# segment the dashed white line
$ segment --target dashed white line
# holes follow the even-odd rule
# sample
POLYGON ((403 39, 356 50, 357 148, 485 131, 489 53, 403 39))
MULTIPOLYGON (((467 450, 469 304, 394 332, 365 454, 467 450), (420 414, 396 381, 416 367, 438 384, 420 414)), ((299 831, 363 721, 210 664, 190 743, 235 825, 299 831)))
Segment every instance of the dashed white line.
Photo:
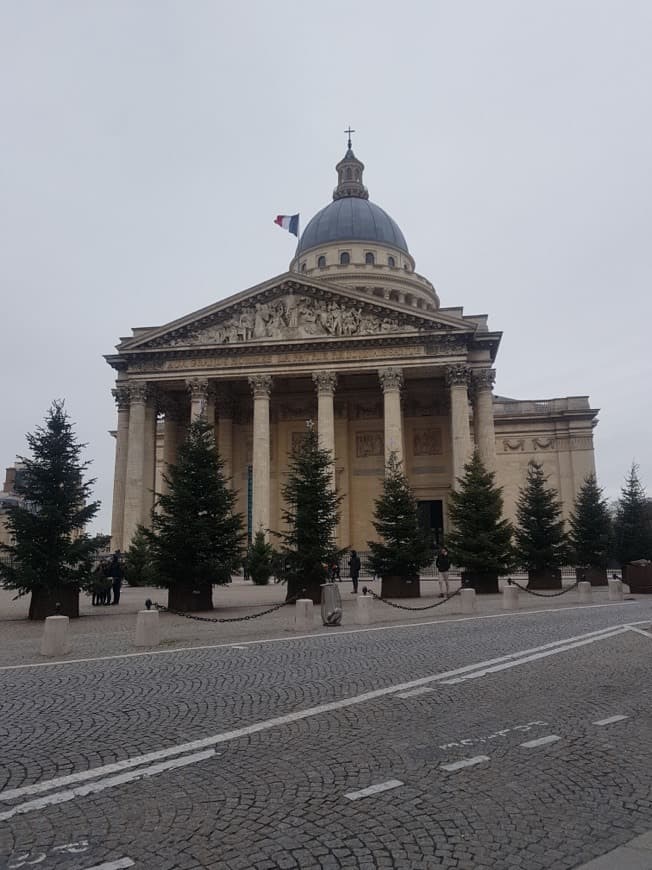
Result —
POLYGON ((635 627, 633 624, 628 626, 629 630, 637 633, 644 636, 649 639, 652 639, 652 634, 649 632, 642 629, 635 627))
POLYGON ((451 772, 468 767, 470 767, 490 760, 489 756, 483 755, 479 755, 477 756, 465 759, 455 762, 441 765, 441 769, 451 772))
POLYGON ((601 720, 594 721, 592 724, 598 726, 603 726, 628 719, 628 715, 618 714, 601 720))
POLYGON ((522 743, 519 745, 525 748, 536 748, 541 746, 550 744, 561 740, 561 737, 557 735, 548 735, 543 737, 522 743))
POLYGON ((404 699, 413 697, 424 694, 430 693, 434 691, 434 688, 426 686, 411 690, 410 691, 398 694, 397 697, 404 699))
POLYGON ((131 859, 126 857, 117 860, 106 862, 86 869, 89 870, 123 870, 123 868, 129 868, 134 866, 135 862, 131 859))
POLYGON ((64 803, 86 795, 98 793, 110 788, 185 766, 205 760, 215 755, 215 749, 186 756, 119 775, 102 779, 64 791, 58 791, 46 796, 25 803, 19 804, 0 814, 0 821, 6 821, 17 815, 23 814, 49 806, 64 803))
POLYGON ((373 795, 402 786, 404 782, 394 779, 382 783, 376 784, 360 790, 347 793, 343 796, 346 798, 353 801, 373 795))

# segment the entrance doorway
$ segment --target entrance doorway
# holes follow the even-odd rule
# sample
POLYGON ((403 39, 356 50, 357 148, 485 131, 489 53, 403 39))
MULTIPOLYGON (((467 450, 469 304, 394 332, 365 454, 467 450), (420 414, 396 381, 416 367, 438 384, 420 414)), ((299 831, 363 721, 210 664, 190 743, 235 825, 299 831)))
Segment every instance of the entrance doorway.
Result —
POLYGON ((420 500, 418 503, 418 512, 419 524, 428 534, 432 544, 433 548, 438 548, 443 542, 443 504, 442 500, 420 500))

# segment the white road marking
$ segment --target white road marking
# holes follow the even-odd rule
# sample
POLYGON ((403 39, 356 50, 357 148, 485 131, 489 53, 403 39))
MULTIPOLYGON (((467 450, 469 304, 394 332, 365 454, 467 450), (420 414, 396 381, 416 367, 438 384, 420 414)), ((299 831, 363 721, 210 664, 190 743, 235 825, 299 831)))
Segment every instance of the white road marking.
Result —
POLYGON ((248 647, 244 645, 240 644, 231 644, 229 648, 242 650, 244 649, 248 649, 248 647))
POLYGON ((390 780, 385 782, 373 785, 361 790, 347 793, 343 796, 346 798, 353 801, 389 790, 403 785, 404 783, 398 780, 390 780))
POLYGON ((451 772, 461 769, 479 764, 490 760, 489 756, 484 755, 480 755, 471 758, 465 759, 456 762, 440 765, 441 769, 451 772))
POLYGON ((58 791, 46 796, 25 803, 19 804, 0 814, 0 821, 6 821, 17 815, 23 814, 50 806, 68 802, 76 798, 101 792, 107 789, 121 785, 205 760, 215 755, 215 750, 209 750, 191 755, 186 755, 182 757, 119 775, 102 779, 64 791, 58 791))
MULTIPOLYGON (((159 750, 109 765, 82 771, 15 789, 0 792, 0 800, 5 801, 32 794, 40 793, 101 776, 105 774, 144 764, 151 761, 199 751, 274 728, 364 703, 368 701, 405 691, 436 682, 444 682, 450 678, 502 662, 508 662, 515 658, 559 645, 578 638, 591 638, 600 639, 607 633, 615 630, 611 627, 575 637, 549 643, 542 646, 511 653, 500 657, 379 689, 265 720, 243 727, 159 750)), ((38 810, 38 800, 22 805, 38 810)), ((136 779, 141 771, 136 771, 136 779)), ((616 627, 619 632, 622 627, 616 627)))
MULTIPOLYGON (((489 614, 475 616, 457 617, 399 624, 394 624, 355 629, 334 629, 328 632, 319 632, 303 635, 286 636, 246 641, 242 641, 240 645, 247 646, 337 637, 347 635, 445 624, 490 619, 506 619, 538 614, 566 612, 577 609, 584 610, 599 608, 630 606, 625 602, 612 602, 603 604, 570 606, 562 608, 543 608, 536 610, 489 614)), ((156 650, 73 659, 0 666, 0 672, 22 669, 38 668, 128 659, 146 656, 154 656, 210 650, 232 647, 234 642, 228 643, 200 645, 170 649, 156 650)), ((649 624, 649 619, 623 624, 629 628, 636 625, 649 624)))
POLYGON ((411 690, 410 690, 410 691, 398 694, 397 697, 404 699, 413 697, 428 693, 434 692, 434 688, 426 686, 411 690))
POLYGON ((619 714, 601 720, 595 721, 591 724, 598 726, 603 726, 628 719, 629 718, 627 715, 619 714))
POLYGON ((123 868, 128 868, 134 866, 135 862, 131 859, 125 856, 124 858, 115 860, 116 861, 105 862, 99 865, 95 865, 92 867, 86 869, 88 870, 123 870, 123 868))
POLYGON ((469 745, 476 742, 486 742, 504 736, 513 731, 529 731, 532 727, 539 726, 544 726, 550 724, 544 721, 534 721, 523 725, 513 726, 493 733, 485 737, 469 738, 458 741, 445 744, 439 746, 440 749, 449 749, 469 745))
POLYGON ((480 669, 452 679, 442 681, 446 685, 454 685, 468 680, 475 679, 497 672, 515 667, 592 643, 620 635, 628 631, 627 627, 618 627, 614 629, 604 630, 600 633, 590 637, 582 636, 583 640, 568 639, 574 642, 568 642, 563 645, 558 645, 553 648, 538 652, 500 664, 480 669))
POLYGON ((628 625, 628 630, 635 632, 644 636, 648 638, 648 639, 652 639, 652 634, 646 631, 634 626, 641 623, 637 623, 628 625))
POLYGON ((525 748, 534 748, 545 745, 553 743, 561 740, 561 737, 557 735, 548 735, 543 737, 522 743, 521 746, 525 748))

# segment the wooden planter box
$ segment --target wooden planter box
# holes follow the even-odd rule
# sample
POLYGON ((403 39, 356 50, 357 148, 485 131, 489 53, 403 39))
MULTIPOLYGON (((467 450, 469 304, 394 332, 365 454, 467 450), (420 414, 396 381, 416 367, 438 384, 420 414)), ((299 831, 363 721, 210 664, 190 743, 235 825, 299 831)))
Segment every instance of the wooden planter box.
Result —
POLYGON ((575 569, 576 573, 576 580, 580 581, 585 580, 591 584, 591 586, 608 586, 607 570, 606 569, 589 566, 591 567, 578 567, 575 569))
POLYGON ((462 578, 462 586, 474 589, 477 594, 498 594, 499 590, 498 579, 498 574, 489 573, 463 572, 461 576, 462 578))
POLYGON ((60 615, 75 618, 79 618, 79 588, 75 586, 66 586, 52 590, 39 587, 34 589, 31 594, 28 618, 32 620, 43 620, 49 616, 60 615), (57 604, 61 605, 57 612, 57 604))
POLYGON ((213 611, 212 594, 212 584, 204 584, 196 590, 190 587, 176 585, 169 588, 168 593, 168 608, 172 610, 176 610, 184 612, 194 612, 213 611))
POLYGON ((542 571, 528 571, 528 589, 539 590, 545 590, 549 589, 556 590, 562 590, 561 569, 547 569, 542 571))
POLYGON ((411 579, 396 575, 382 576, 381 589, 381 598, 416 598, 420 597, 420 580, 418 576, 411 579))
POLYGON ((643 566, 631 564, 624 565, 622 571, 623 580, 629 587, 631 593, 640 594, 652 594, 652 564, 643 566))

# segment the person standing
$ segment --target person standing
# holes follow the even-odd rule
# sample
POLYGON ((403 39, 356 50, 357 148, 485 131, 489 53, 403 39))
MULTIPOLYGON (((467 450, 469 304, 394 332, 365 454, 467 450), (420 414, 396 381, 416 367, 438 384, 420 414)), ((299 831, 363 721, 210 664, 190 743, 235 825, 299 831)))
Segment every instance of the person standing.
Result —
POLYGON ((443 590, 445 586, 445 595, 449 596, 449 580, 450 560, 447 548, 443 547, 440 550, 436 560, 436 566, 440 576, 440 597, 444 597, 443 590))
POLYGON ((113 605, 119 604, 122 581, 124 577, 124 573, 121 561, 121 554, 120 550, 116 550, 112 557, 107 573, 111 580, 113 592, 113 605))
POLYGON ((361 567, 361 561, 355 550, 352 550, 349 562, 350 574, 353 586, 353 594, 357 594, 359 575, 361 567))

